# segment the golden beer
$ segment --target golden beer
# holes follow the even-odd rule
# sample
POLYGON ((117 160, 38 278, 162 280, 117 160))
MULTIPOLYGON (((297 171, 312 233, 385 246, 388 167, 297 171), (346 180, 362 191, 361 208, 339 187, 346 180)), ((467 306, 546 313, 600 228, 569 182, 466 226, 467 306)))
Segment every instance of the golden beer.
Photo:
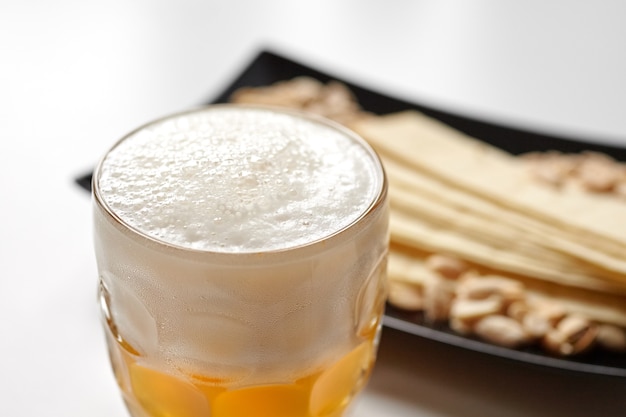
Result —
POLYGON ((100 300, 108 347, 115 375, 131 414, 136 417, 283 417, 342 416, 367 381, 375 359, 385 299, 385 275, 388 234, 387 184, 380 161, 370 147, 353 133, 323 119, 272 109, 224 105, 195 110, 161 119, 136 130, 117 143, 102 160, 94 176, 94 235, 100 282, 100 300))

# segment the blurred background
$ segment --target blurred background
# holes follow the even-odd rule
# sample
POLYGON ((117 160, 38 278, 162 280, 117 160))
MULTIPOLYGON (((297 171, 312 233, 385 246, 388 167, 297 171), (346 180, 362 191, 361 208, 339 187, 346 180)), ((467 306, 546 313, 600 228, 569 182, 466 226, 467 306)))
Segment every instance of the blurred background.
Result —
MULTIPOLYGON (((95 307, 95 266, 91 245, 89 197, 73 183, 74 178, 90 170, 106 149, 125 133, 151 119, 213 99, 263 48, 273 51, 383 93, 460 114, 532 130, 626 147, 626 1, 499 1, 347 0, 289 1, 149 0, 92 2, 73 0, 0 2, 0 189, 2 193, 0 236, 2 271, 0 278, 0 408, 6 416, 125 416, 108 364, 95 307)), ((480 357, 467 366, 463 355, 448 359, 452 351, 391 331, 383 343, 383 360, 355 416, 587 415, 617 416, 626 409, 624 382, 570 378, 500 366, 480 357), (502 380, 514 370, 519 373, 519 383, 475 382, 472 374, 502 380), (591 389, 597 397, 586 402, 578 394, 591 389), (545 391, 559 383, 557 391, 545 391)))

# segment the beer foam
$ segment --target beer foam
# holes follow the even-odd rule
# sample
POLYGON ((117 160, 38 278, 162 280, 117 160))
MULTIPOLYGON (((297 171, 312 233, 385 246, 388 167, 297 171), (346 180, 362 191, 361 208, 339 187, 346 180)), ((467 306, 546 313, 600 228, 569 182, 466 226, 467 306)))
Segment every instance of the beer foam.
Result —
POLYGON ((346 132, 316 120, 264 109, 229 106, 218 106, 163 119, 132 133, 109 152, 101 164, 98 185, 102 197, 106 204, 121 220, 142 233, 167 243, 188 248, 216 252, 254 252, 280 250, 307 244, 331 235, 356 221, 374 201, 381 188, 381 168, 374 156, 356 139, 346 132))

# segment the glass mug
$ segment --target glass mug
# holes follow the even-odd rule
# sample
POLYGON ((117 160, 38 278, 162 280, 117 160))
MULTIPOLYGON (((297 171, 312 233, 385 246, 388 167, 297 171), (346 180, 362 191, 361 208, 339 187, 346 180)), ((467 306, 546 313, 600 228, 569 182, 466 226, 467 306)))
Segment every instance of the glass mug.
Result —
POLYGON ((127 406, 133 417, 331 417, 346 415, 352 400, 366 384, 376 357, 386 293, 386 261, 388 246, 387 182, 380 160, 372 149, 353 132, 324 119, 287 110, 233 105, 215 105, 169 116, 143 126, 120 140, 100 161, 93 178, 94 237, 99 276, 99 297, 111 365, 127 406))

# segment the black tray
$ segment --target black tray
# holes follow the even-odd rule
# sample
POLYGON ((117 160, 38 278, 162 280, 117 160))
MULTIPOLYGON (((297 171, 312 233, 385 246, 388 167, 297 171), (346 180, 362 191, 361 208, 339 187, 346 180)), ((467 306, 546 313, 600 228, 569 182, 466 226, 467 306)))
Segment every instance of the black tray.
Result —
MULTIPOLYGON (((218 97, 207 101, 207 103, 222 103, 227 102, 232 93, 240 87, 249 86, 261 86, 303 75, 310 76, 322 81, 337 80, 346 84, 353 92, 364 109, 377 114, 385 114, 410 109, 418 110, 474 137, 514 154, 532 151, 557 150, 568 152, 577 152, 588 150, 606 153, 619 160, 626 161, 626 148, 587 142, 584 138, 565 138, 519 129, 466 117, 416 103, 412 103, 381 94, 269 51, 262 51, 252 61, 225 89, 218 97)), ((596 350, 584 356, 571 359, 556 358, 548 355, 536 348, 529 348, 525 350, 515 350, 496 346, 456 334, 444 325, 436 327, 429 326, 424 322, 422 314, 405 312, 388 305, 385 315, 384 325, 389 327, 421 337, 466 349, 526 364, 566 371, 604 376, 626 377, 626 354, 617 354, 596 350)), ((86 190, 91 189, 91 173, 76 179, 77 183, 86 190)))

